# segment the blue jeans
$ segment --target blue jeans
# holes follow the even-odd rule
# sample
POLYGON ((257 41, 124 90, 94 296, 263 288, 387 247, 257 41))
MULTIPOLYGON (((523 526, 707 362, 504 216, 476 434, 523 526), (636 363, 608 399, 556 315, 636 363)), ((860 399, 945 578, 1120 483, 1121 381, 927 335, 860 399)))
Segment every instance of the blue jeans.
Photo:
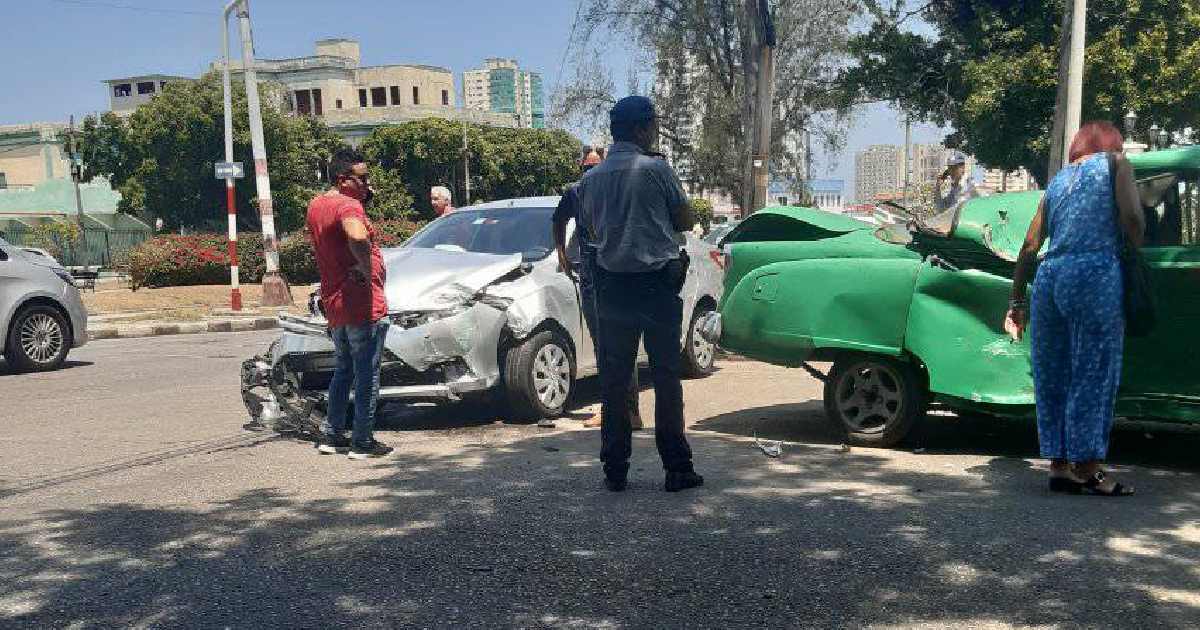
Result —
POLYGON ((335 369, 329 388, 327 416, 321 430, 328 436, 342 436, 346 427, 350 388, 354 384, 355 402, 352 438, 353 443, 360 446, 367 446, 372 442, 379 383, 381 359, 388 326, 386 318, 370 324, 338 326, 331 327, 331 335, 334 343, 335 369))

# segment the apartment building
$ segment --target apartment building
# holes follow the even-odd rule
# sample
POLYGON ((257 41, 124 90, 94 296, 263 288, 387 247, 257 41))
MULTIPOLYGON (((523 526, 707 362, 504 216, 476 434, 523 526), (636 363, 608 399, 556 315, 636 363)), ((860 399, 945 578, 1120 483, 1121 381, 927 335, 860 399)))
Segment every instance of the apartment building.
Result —
POLYGON ((1001 169, 984 169, 982 187, 992 194, 1004 192, 1020 192, 1038 189, 1037 182, 1025 168, 1022 167, 1014 171, 1005 171, 1001 169))
POLYGON ((904 148, 892 145, 872 145, 858 152, 855 157, 855 200, 860 203, 868 202, 876 198, 879 194, 892 192, 903 187, 904 179, 904 148))
POLYGON ((546 127, 545 114, 545 96, 540 74, 521 70, 517 62, 510 59, 493 58, 485 60, 485 67, 464 72, 465 104, 468 110, 514 115, 517 120, 517 127, 542 128, 546 127))
POLYGON ((103 81, 108 87, 108 92, 111 111, 123 115, 131 114, 138 106, 149 102, 164 90, 167 85, 174 83, 195 81, 192 78, 172 75, 158 74, 150 74, 110 79, 103 81))

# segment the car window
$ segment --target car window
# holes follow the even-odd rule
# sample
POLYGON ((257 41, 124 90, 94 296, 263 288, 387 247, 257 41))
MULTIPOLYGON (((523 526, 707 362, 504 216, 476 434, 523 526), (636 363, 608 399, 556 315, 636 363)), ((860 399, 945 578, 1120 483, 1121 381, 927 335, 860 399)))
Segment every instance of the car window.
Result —
POLYGON ((1145 246, 1152 247, 1194 246, 1200 243, 1197 232, 1197 182, 1188 180, 1176 174, 1165 174, 1139 180, 1138 185, 1139 197, 1142 202, 1145 221, 1145 246))
POLYGON ((405 243, 405 247, 433 248, 493 254, 521 254, 525 262, 543 259, 553 251, 553 241, 551 229, 551 218, 554 208, 526 207, 522 208, 470 209, 457 211, 436 220, 405 243))

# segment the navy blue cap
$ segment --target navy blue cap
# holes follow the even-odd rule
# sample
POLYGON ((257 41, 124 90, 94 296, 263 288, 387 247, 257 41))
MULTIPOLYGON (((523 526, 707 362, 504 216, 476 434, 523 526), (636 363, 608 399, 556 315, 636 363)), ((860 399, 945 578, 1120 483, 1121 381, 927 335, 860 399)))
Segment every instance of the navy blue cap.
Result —
POLYGON ((644 96, 633 95, 622 98, 615 105, 610 112, 610 121, 633 123, 645 122, 655 119, 657 115, 652 102, 644 96))

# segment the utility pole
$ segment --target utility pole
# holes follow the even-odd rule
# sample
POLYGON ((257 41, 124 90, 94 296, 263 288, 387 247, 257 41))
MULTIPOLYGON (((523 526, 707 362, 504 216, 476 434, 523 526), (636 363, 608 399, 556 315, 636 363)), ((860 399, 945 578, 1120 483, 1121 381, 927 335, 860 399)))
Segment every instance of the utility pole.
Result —
POLYGON ((912 170, 911 166, 912 160, 911 127, 911 114, 905 114, 905 139, 904 154, 902 160, 904 174, 903 185, 903 207, 909 208, 910 187, 912 170))
MULTIPOLYGON (((230 265, 231 309, 235 311, 242 311, 242 301, 240 291, 239 266, 237 255, 237 221, 234 178, 228 176, 225 180, 226 187, 228 226, 228 246, 230 265)), ((224 156, 226 164, 233 162, 233 144, 232 99, 228 34, 228 8, 222 17, 223 99, 224 134, 224 156)))
POLYGON ((462 80, 461 108, 462 116, 462 144, 464 175, 464 206, 471 206, 471 185, 469 164, 469 160, 467 110, 466 95, 467 85, 465 71, 462 80))
POLYGON ((263 294, 263 306, 290 306, 293 302, 288 285, 280 273, 278 246, 274 223, 273 206, 257 84, 253 43, 247 0, 239 0, 240 8, 237 12, 242 44, 242 60, 248 106, 256 188, 263 236, 265 272, 262 282, 263 294))
POLYGON ((1069 160, 1069 144, 1079 127, 1086 29, 1086 0, 1073 0, 1070 4, 1065 5, 1061 26, 1058 81, 1047 168, 1046 185, 1069 160))
POLYGON ((78 234, 78 249, 82 256, 84 271, 90 271, 90 265, 85 228, 85 220, 79 184, 82 176, 82 162, 79 157, 74 131, 74 118, 72 114, 69 119, 69 144, 68 151, 70 158, 70 169, 73 182, 77 209, 76 219, 78 234))
POLYGON ((746 81, 747 88, 753 83, 754 97, 748 142, 749 153, 747 175, 744 179, 746 189, 743 195, 743 216, 761 209, 766 203, 770 161, 773 90, 773 49, 776 43, 774 27, 767 0, 745 0, 748 23, 747 31, 750 37, 748 54, 745 58, 748 62, 747 72, 752 73, 754 81, 746 81))

